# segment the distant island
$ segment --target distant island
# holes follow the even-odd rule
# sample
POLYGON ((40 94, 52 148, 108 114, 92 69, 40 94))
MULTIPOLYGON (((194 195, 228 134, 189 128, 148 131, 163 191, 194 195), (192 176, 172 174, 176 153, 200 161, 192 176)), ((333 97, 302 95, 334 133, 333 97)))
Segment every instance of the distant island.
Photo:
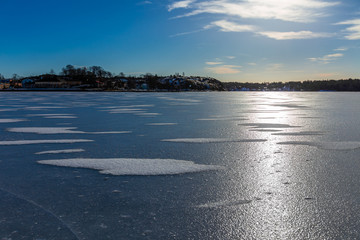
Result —
POLYGON ((177 74, 166 76, 159 76, 148 73, 140 76, 126 76, 122 73, 117 75, 110 72, 106 71, 100 66, 84 67, 76 67, 72 65, 66 65, 58 75, 52 69, 49 73, 36 76, 20 77, 15 73, 11 79, 6 79, 0 73, 0 90, 7 91, 11 90, 54 91, 360 91, 360 79, 332 80, 314 80, 282 82, 266 82, 262 83, 254 82, 222 82, 212 77, 188 76, 177 74))

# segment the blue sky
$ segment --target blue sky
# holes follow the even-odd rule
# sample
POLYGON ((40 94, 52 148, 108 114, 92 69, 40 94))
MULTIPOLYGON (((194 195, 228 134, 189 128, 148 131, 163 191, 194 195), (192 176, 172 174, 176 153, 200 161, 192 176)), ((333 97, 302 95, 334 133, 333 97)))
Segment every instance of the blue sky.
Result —
POLYGON ((188 75, 212 76, 223 81, 300 81, 310 79, 327 79, 360 78, 360 0, 212 0, 208 1, 198 0, 138 0, 104 0, 100 1, 88 0, 0 0, 0 73, 10 78, 14 73, 24 76, 45 73, 52 69, 58 72, 68 64, 79 66, 89 66, 98 65, 114 73, 136 74, 149 73, 164 75, 184 72, 188 75))

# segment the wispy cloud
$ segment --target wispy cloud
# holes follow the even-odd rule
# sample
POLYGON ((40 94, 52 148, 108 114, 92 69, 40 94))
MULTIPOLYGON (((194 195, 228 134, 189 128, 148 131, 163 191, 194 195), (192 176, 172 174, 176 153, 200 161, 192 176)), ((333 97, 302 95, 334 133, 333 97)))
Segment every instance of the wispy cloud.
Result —
POLYGON ((207 65, 218 65, 223 64, 223 62, 206 62, 207 65))
POLYGON ((322 57, 314 58, 308 58, 310 61, 315 62, 321 63, 323 64, 327 64, 336 60, 344 56, 344 54, 340 53, 332 53, 334 54, 329 54, 322 57))
POLYGON ((182 8, 187 8, 189 7, 191 3, 195 2, 195 0, 184 0, 182 1, 178 1, 173 3, 168 6, 168 11, 171 11, 175 9, 182 8))
POLYGON ((274 39, 279 40, 284 40, 301 39, 305 39, 324 38, 334 36, 334 34, 330 33, 317 33, 310 31, 304 31, 292 32, 294 31, 286 32, 266 31, 264 32, 258 32, 258 34, 274 39))
POLYGON ((266 70, 269 71, 280 71, 284 66, 283 64, 279 63, 275 63, 271 64, 268 64, 266 70))
POLYGON ((212 22, 212 23, 204 27, 204 30, 212 28, 217 27, 221 30, 219 31, 228 32, 253 32, 273 39, 280 40, 304 39, 307 39, 322 38, 334 36, 334 34, 330 33, 317 33, 310 31, 304 31, 292 32, 294 31, 287 32, 265 31, 260 31, 257 27, 250 25, 244 25, 233 22, 232 22, 225 20, 220 20, 218 21, 212 22))
POLYGON ((255 27, 250 25, 242 25, 232 22, 230 22, 226 20, 218 20, 220 21, 215 21, 208 25, 203 28, 208 29, 215 27, 219 27, 220 29, 220 31, 227 32, 251 32, 255 31, 255 27))
POLYGON ((333 50, 336 51, 346 51, 349 49, 346 47, 340 47, 338 48, 333 50))
POLYGON ((147 0, 146 1, 142 1, 137 4, 138 5, 147 5, 152 4, 152 2, 147 0))
POLYGON ((337 23, 334 25, 352 25, 352 26, 345 29, 346 33, 347 31, 348 33, 345 37, 346 39, 351 40, 359 40, 360 38, 360 19, 352 19, 354 20, 350 20, 337 23))
POLYGON ((213 73, 218 74, 236 74, 242 72, 238 69, 242 67, 241 66, 231 65, 220 65, 222 66, 208 67, 206 69, 213 73))
POLYGON ((313 22, 317 18, 322 17, 327 15, 324 9, 330 7, 338 5, 341 2, 332 2, 321 0, 265 0, 245 0, 241 1, 235 0, 221 0, 199 1, 186 0, 184 1, 178 1, 168 6, 168 10, 171 11, 178 8, 187 8, 191 9, 189 12, 177 17, 184 17, 196 15, 204 13, 213 14, 222 14, 228 16, 234 16, 242 18, 263 19, 276 19, 284 21, 297 22, 313 22))

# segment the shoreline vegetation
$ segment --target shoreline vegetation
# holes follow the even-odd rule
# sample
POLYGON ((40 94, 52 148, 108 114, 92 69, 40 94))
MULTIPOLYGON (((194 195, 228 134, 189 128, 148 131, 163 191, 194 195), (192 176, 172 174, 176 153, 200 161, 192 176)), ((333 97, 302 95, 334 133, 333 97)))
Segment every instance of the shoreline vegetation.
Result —
POLYGON ((141 92, 194 91, 360 91, 360 79, 330 80, 313 80, 301 81, 279 82, 223 82, 211 77, 189 76, 181 75, 177 73, 169 76, 162 76, 154 75, 149 73, 138 76, 126 76, 122 73, 117 75, 106 71, 101 66, 83 67, 76 67, 72 65, 66 65, 58 75, 52 69, 50 73, 34 76, 24 77, 20 77, 15 73, 11 79, 5 79, 0 73, 0 91, 125 91, 141 92))

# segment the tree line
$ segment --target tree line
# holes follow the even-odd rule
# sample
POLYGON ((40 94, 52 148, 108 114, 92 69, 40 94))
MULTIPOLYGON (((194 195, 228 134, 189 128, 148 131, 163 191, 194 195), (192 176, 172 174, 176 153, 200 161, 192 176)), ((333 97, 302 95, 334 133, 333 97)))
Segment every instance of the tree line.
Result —
POLYGON ((261 83, 247 82, 246 83, 240 82, 227 82, 223 83, 226 90, 232 91, 236 91, 240 90, 245 91, 360 91, 360 79, 353 79, 349 79, 335 80, 309 80, 305 81, 277 82, 270 82, 272 83, 265 82, 261 83))

